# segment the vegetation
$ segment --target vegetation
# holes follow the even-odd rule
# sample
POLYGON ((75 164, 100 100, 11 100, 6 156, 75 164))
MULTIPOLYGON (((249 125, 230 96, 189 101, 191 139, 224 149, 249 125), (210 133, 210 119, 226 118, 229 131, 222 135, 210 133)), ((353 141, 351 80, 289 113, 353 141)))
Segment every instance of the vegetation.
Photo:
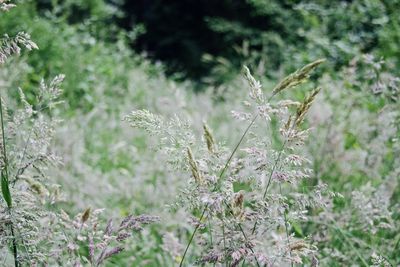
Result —
POLYGON ((0 266, 398 266, 400 262, 400 138, 399 17, 400 1, 257 1, 194 1, 179 1, 168 6, 157 1, 33 1, 13 2, 0 0, 0 26, 2 37, 0 44, 0 112, 1 129, 0 148, 1 189, 0 206, 0 266))

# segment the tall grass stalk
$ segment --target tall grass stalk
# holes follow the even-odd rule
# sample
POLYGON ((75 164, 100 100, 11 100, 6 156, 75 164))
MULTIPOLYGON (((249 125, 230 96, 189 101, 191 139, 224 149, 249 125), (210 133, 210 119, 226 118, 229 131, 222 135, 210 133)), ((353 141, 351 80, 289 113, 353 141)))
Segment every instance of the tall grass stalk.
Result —
MULTIPOLYGON (((234 155, 240 146, 248 132, 252 126, 255 122, 258 116, 258 114, 256 114, 252 120, 243 133, 241 137, 230 155, 225 164, 219 176, 218 182, 214 190, 218 189, 221 183, 222 178, 230 163, 234 155)), ((183 266, 183 263, 185 259, 187 252, 190 247, 196 233, 200 225, 199 223, 195 228, 190 238, 183 255, 179 265, 180 267, 183 266)), ((201 222, 203 218, 208 207, 208 203, 204 208, 200 217, 199 220, 201 222)))
MULTIPOLYGON (((222 178, 230 163, 233 157, 237 151, 244 139, 251 127, 253 126, 259 115, 259 113, 256 113, 253 118, 241 136, 241 137, 237 143, 225 164, 219 176, 218 182, 216 186, 215 190, 218 189, 222 181, 222 178)), ((198 224, 192 234, 188 244, 183 255, 179 266, 181 267, 183 263, 188 250, 198 229, 199 225, 198 224)), ((274 168, 271 173, 269 180, 268 185, 264 194, 264 199, 269 186, 272 176, 280 157, 280 155, 282 152, 286 143, 286 141, 285 141, 278 158, 274 165, 274 168)), ((272 99, 273 97, 278 93, 274 89, 271 95, 267 100, 268 104, 272 99)), ((199 220, 201 221, 203 218, 207 208, 208 208, 208 205, 206 205, 199 220)), ((238 225, 245 239, 247 239, 247 238, 240 224, 240 222, 238 225)), ((256 222, 254 227, 252 233, 254 233, 257 222, 256 222)), ((257 258, 256 260, 258 267, 259 265, 257 258)))
MULTIPOLYGON (((0 95, 0 116, 2 135, 2 139, 3 147, 2 151, 4 163, 4 167, 1 171, 1 185, 2 195, 4 199, 7 204, 9 216, 12 218, 11 210, 12 206, 12 199, 10 191, 9 182, 8 162, 6 146, 5 135, 4 119, 3 112, 3 106, 1 94, 0 95)), ((10 229, 12 237, 12 248, 14 259, 14 265, 17 267, 19 266, 18 261, 18 252, 14 230, 13 223, 10 219, 10 229)))
MULTIPOLYGON (((288 225, 288 221, 286 211, 285 209, 283 213, 285 228, 286 238, 288 249, 289 255, 291 259, 290 258, 291 266, 292 267, 293 267, 292 254, 290 245, 289 232, 288 225)), ((282 186, 283 185, 279 184, 279 189, 281 196, 282 194, 282 186)))

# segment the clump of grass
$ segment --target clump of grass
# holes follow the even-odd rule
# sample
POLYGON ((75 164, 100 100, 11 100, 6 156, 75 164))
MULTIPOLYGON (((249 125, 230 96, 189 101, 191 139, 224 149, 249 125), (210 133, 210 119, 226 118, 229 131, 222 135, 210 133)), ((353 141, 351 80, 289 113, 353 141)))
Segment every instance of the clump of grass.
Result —
MULTIPOLYGON (((12 219, 13 215, 13 211, 12 208, 13 204, 11 192, 10 188, 9 163, 8 159, 5 126, 5 120, 2 94, 0 94, 0 111, 1 137, 1 164, 0 168, 1 174, 1 188, 2 196, 7 206, 7 213, 12 219)), ((9 57, 14 54, 19 54, 21 50, 20 46, 23 46, 29 50, 38 49, 37 45, 31 40, 29 34, 20 31, 14 38, 9 37, 6 33, 0 41, 0 64, 4 64, 9 57)), ((19 267, 19 261, 17 241, 14 228, 14 224, 11 219, 9 223, 12 241, 12 251, 14 259, 14 265, 19 267)), ((0 9, 3 11, 7 11, 16 5, 11 4, 6 1, 0 1, 0 9)))
MULTIPOLYGON (((101 213, 99 209, 92 211, 88 208, 73 220, 57 206, 62 200, 59 186, 48 178, 49 169, 61 166, 61 158, 52 151, 52 139, 60 121, 53 112, 58 110, 58 106, 63 102, 59 100, 62 93, 61 86, 65 76, 58 75, 49 82, 42 80, 35 92, 35 101, 31 101, 26 97, 23 89, 19 88, 19 104, 6 108, 6 101, 2 91, 0 95, 0 127, 1 132, 0 145, 1 196, 0 229, 0 253, 3 265, 11 265, 8 255, 13 254, 13 266, 62 265, 81 266, 82 263, 89 263, 93 266, 101 266, 124 249, 124 245, 134 232, 139 232, 143 226, 158 221, 159 217, 143 215, 137 216, 129 215, 124 218, 118 228, 113 228, 110 218, 104 232, 99 232, 96 228, 101 226, 102 220, 96 217, 101 213), (89 257, 85 256, 84 247, 89 247, 89 257)), ((38 48, 28 34, 21 32, 12 38, 6 35, 0 40, 0 63, 4 63, 6 59, 14 54, 19 54, 22 46, 29 50, 38 48)), ((0 9, 7 10, 14 6, 0 0, 0 9)))
POLYGON ((196 139, 192 139, 193 133, 170 137, 170 131, 160 130, 165 125, 169 125, 168 129, 178 126, 175 119, 168 121, 147 111, 134 111, 125 118, 133 126, 160 135, 162 140, 167 140, 160 149, 168 152, 170 156, 174 155, 188 159, 187 161, 177 160, 172 161, 181 163, 180 169, 189 170, 192 174, 192 180, 181 196, 180 205, 184 205, 189 213, 198 214, 199 218, 194 220, 192 233, 178 265, 183 266, 191 245, 195 242, 196 234, 209 235, 212 242, 207 242, 202 251, 197 253, 199 262, 219 263, 235 266, 241 262, 259 266, 288 261, 292 263, 300 263, 305 256, 314 257, 315 248, 305 240, 299 241, 291 234, 290 223, 299 218, 295 206, 287 203, 287 197, 282 188, 298 184, 299 180, 309 177, 309 170, 296 170, 296 166, 301 166, 307 161, 300 156, 287 153, 303 143, 307 134, 307 130, 301 130, 300 125, 320 89, 313 90, 299 106, 295 114, 290 116, 290 111, 285 105, 281 106, 271 102, 273 96, 282 91, 294 87, 309 78, 309 73, 324 61, 319 60, 300 69, 287 77, 271 92, 271 97, 265 98, 261 84, 251 74, 248 68, 245 68, 245 77, 249 85, 249 96, 253 103, 245 106, 253 108, 253 114, 234 112, 236 118, 246 120, 248 124, 233 150, 228 154, 229 149, 219 147, 218 152, 213 148, 216 142, 208 126, 203 126, 205 146, 196 147, 196 139), (256 126, 262 127, 272 119, 275 115, 282 126, 282 136, 285 140, 282 147, 278 152, 264 146, 268 141, 268 136, 259 136, 251 129, 256 126), (274 227, 286 229, 282 240, 275 239, 272 243, 265 240, 265 232, 272 236, 279 234, 274 231, 274 227), (266 194, 273 181, 279 187, 278 193, 266 194), (237 183, 247 184, 248 190, 236 192, 234 188, 237 183), (237 156, 243 143, 250 147, 243 149, 247 156, 237 156), (271 153, 276 156, 273 160, 260 156, 271 153), (181 136, 185 137, 186 141, 175 141, 181 136), (179 145, 191 143, 190 149, 179 145), (262 179, 269 173, 268 182, 262 179), (265 119, 257 123, 258 117, 265 119), (249 141, 245 138, 251 133, 249 141), (259 225, 263 230, 256 229, 259 225), (263 252, 267 247, 268 253, 263 252), (292 205, 293 211, 289 211, 292 205))

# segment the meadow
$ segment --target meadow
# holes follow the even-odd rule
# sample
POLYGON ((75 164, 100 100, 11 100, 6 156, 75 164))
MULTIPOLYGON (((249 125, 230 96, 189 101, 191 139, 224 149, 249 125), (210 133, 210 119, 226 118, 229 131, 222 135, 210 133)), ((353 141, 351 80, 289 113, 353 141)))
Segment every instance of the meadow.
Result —
MULTIPOLYGON (((324 1, 221 1, 219 8, 229 10, 244 6, 249 13, 235 19, 209 15, 204 19, 213 33, 209 40, 225 42, 217 49, 201 47, 186 40, 198 38, 172 28, 168 38, 153 29, 146 17, 129 30, 121 26, 127 21, 127 1, 79 0, 55 1, 0 1, 0 106, 1 116, 0 159, 1 179, 0 214, 0 266, 400 266, 400 30, 400 1, 338 1, 337 5, 324 1), (168 58, 164 53, 176 39, 192 47, 177 47, 168 58), (272 26, 266 30, 257 25, 263 18, 272 26), (143 43, 155 51, 138 48, 143 43), (158 33, 157 47, 151 43, 158 33)), ((178 4, 169 6, 153 0, 154 12, 174 12, 182 11, 178 4)))

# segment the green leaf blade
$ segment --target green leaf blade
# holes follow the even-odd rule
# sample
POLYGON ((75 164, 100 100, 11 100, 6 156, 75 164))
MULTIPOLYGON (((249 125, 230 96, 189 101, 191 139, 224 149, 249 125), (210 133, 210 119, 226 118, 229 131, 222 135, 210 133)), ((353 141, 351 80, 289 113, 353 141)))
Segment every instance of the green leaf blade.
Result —
POLYGON ((7 175, 4 170, 1 173, 1 187, 3 198, 4 198, 6 202, 8 207, 11 208, 12 206, 12 200, 10 191, 8 178, 7 175))

